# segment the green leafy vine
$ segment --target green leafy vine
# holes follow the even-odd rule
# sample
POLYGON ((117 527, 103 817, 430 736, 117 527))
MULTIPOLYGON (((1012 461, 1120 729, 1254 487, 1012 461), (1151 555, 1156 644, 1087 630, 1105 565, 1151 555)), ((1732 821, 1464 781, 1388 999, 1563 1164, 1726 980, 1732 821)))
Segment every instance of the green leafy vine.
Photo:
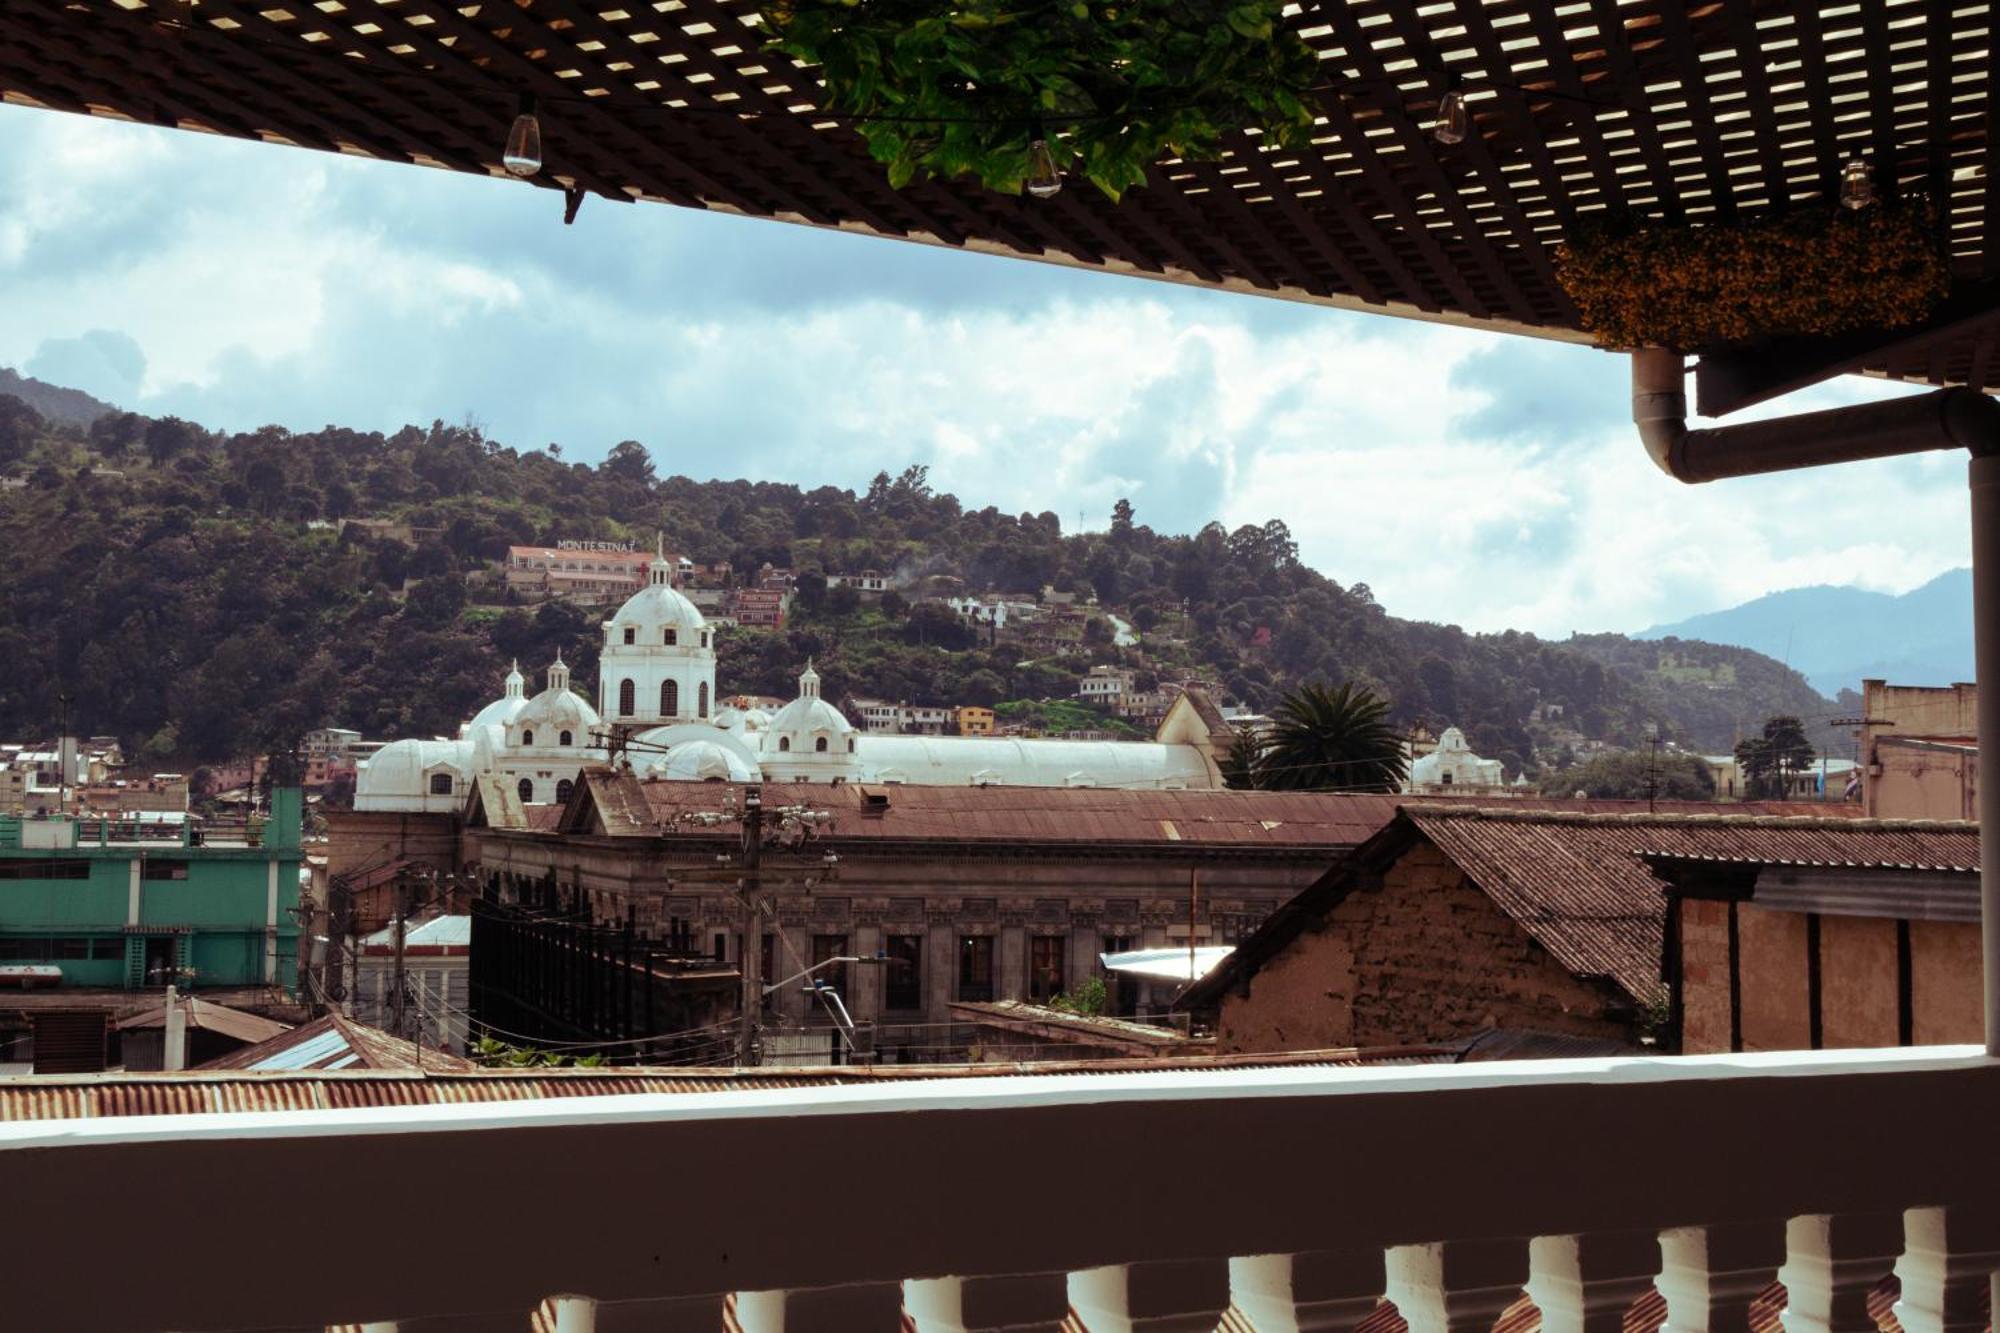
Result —
POLYGON ((1319 72, 1312 48, 1281 24, 1282 0, 1042 0, 778 0, 761 17, 771 47, 819 69, 827 112, 853 118, 858 132, 898 189, 917 178, 973 176, 992 190, 1018 194, 1032 173, 1032 144, 1045 140, 1057 169, 1081 174, 1114 199, 1145 180, 1148 166, 1167 158, 1213 160, 1226 133, 1254 129, 1280 148, 1305 146, 1315 121, 1308 94, 1319 72))

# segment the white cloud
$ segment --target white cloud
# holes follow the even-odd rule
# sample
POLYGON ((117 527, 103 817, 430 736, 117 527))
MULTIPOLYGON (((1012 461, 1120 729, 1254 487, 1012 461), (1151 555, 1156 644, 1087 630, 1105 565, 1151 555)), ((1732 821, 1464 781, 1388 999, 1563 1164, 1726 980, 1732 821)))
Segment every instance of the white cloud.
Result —
MULTIPOLYGON (((82 356, 124 334, 144 353, 135 409, 179 413, 222 427, 346 425, 379 429, 471 413, 521 448, 561 440, 572 458, 594 458, 623 437, 648 442, 664 471, 854 485, 915 460, 968 503, 1101 523, 1121 495, 1163 530, 1284 519, 1310 561, 1343 582, 1367 581, 1394 612, 1484 629, 1633 629, 1805 582, 1850 582, 1899 591, 1966 559, 1962 463, 1937 456, 1689 489, 1652 470, 1625 420, 1623 360, 1593 352, 724 218, 593 201, 573 229, 559 226, 552 197, 514 184, 0 108, 0 364, 25 365, 47 344, 82 356)), ((1881 393, 1881 386, 1843 382, 1807 396, 1813 408, 1881 393)))

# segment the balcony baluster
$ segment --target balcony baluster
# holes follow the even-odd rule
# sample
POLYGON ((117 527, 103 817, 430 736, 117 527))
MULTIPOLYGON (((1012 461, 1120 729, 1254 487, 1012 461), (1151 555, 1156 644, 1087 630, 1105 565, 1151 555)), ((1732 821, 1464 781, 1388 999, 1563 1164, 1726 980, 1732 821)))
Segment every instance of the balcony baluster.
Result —
POLYGON ((1089 1333, 1213 1333, 1229 1306, 1229 1267, 1223 1259, 1114 1265, 1070 1273, 1068 1280, 1068 1304, 1089 1333))
POLYGON ((1787 1260, 1779 1275, 1789 1299, 1782 1319, 1786 1333, 1876 1333, 1877 1326, 1868 1308, 1869 1293, 1892 1269, 1904 1245, 1903 1219, 1899 1213, 1810 1215, 1791 1218, 1787 1228, 1787 1260))
POLYGON ((1905 1333, 1979 1333, 1987 1326, 1993 1276, 2000 1267, 2000 1215, 1984 1207, 1953 1206, 1912 1208, 1904 1213, 1905 1246, 1895 1269, 1902 1289, 1893 1311, 1905 1333))
POLYGON ((903 1307, 918 1333, 1054 1333, 1063 1323, 1068 1307, 1066 1275, 1058 1273, 999 1277, 910 1280, 904 1284, 903 1307))
POLYGON ((1387 1253, 1385 1290, 1413 1333, 1488 1333, 1503 1310, 1520 1298, 1528 1276, 1528 1246, 1524 1240, 1507 1239, 1469 1242, 1458 1241, 1393 1247, 1387 1253))
POLYGON ((1659 1233, 1633 1231, 1536 1237, 1531 1243, 1527 1289, 1540 1311, 1542 1333, 1622 1333, 1626 1314, 1635 1301, 1652 1289, 1663 1265, 1659 1233))
POLYGON ((1386 1281, 1383 1251, 1365 1250, 1252 1256, 1230 1260, 1231 1301, 1243 1320, 1258 1333, 1348 1333, 1380 1304, 1386 1281))
POLYGON ((1670 1229, 1661 1234, 1662 1268, 1656 1284, 1667 1304, 1667 1319, 1661 1333, 1748 1333, 1750 1304, 1773 1281, 1785 1255, 1785 1222, 1775 1220, 1670 1229))

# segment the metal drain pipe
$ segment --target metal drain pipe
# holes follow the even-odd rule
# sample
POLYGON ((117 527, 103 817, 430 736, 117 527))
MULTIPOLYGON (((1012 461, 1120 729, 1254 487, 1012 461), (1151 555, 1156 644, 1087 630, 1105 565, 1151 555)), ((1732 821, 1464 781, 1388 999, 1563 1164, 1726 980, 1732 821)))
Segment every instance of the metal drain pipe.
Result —
POLYGON ((1690 483, 1960 447, 1971 452, 1970 472, 1976 676, 1984 694, 1977 717, 1978 749, 1988 768, 1977 779, 1977 806, 1981 831, 1981 891, 1986 1045, 1989 1056, 2000 1057, 2000 402, 1971 389, 1953 388, 1888 401, 1717 428, 1687 429, 1683 359, 1677 352, 1645 348, 1632 354, 1632 411, 1640 437, 1651 459, 1673 478, 1690 483))

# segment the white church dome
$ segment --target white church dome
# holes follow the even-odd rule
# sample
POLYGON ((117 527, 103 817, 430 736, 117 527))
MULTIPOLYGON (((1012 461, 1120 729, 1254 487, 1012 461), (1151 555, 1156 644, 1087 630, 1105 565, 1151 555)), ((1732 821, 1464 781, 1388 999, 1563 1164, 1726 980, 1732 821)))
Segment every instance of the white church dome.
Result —
POLYGON ((768 762, 781 755, 789 762, 796 762, 804 756, 839 756, 843 761, 851 757, 853 726, 841 711, 820 697, 820 677, 809 662, 799 681, 799 696, 779 710, 761 734, 760 754, 768 762))
POLYGON ((513 722, 528 704, 523 690, 525 682, 516 662, 512 666, 505 682, 505 691, 502 697, 493 701, 480 710, 465 727, 462 734, 469 737, 476 734, 487 726, 498 726, 504 728, 513 722))
POLYGON ((729 747, 709 741, 692 741, 675 746, 653 771, 664 778, 680 781, 708 781, 755 782, 761 777, 758 769, 729 747))
MULTIPOLYGON (((638 642, 642 645, 658 644, 661 639, 660 631, 670 627, 683 631, 699 631, 706 623, 702 613, 690 600, 667 583, 654 583, 636 592, 619 608, 611 623, 618 627, 632 626, 638 630, 638 642)), ((693 641, 686 641, 681 646, 694 646, 693 641)))
POLYGON ((571 745, 588 747, 592 742, 592 734, 602 726, 601 717, 586 699, 568 689, 569 669, 559 656, 548 672, 548 688, 526 701, 509 725, 518 745, 547 747, 560 744, 560 734, 565 731, 571 733, 571 745))

